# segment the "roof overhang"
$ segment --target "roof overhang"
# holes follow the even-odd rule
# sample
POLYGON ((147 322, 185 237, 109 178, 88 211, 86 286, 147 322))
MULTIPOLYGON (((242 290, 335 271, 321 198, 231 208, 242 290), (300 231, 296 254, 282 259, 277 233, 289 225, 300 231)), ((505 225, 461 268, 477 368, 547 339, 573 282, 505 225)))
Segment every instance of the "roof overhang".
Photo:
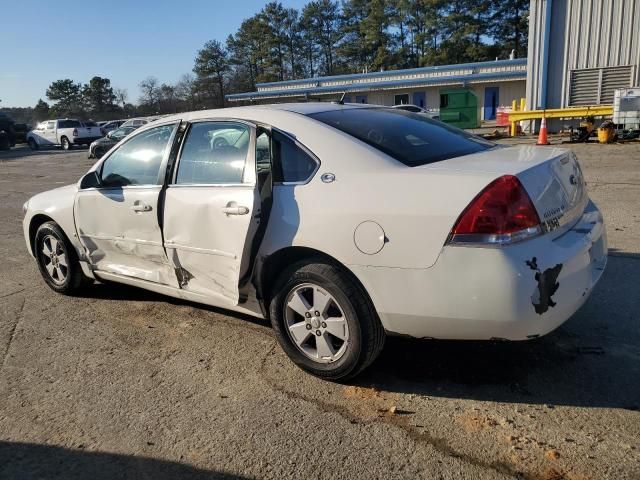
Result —
POLYGON ((471 84, 507 81, 526 81, 526 70, 516 71, 499 71, 424 78, 396 80, 391 79, 382 81, 351 83, 353 84, 298 88, 287 88, 235 94, 230 94, 225 96, 228 101, 235 101, 306 97, 320 95, 339 94, 345 92, 350 93, 374 91, 394 90, 406 88, 432 87, 439 86, 466 86, 471 84))

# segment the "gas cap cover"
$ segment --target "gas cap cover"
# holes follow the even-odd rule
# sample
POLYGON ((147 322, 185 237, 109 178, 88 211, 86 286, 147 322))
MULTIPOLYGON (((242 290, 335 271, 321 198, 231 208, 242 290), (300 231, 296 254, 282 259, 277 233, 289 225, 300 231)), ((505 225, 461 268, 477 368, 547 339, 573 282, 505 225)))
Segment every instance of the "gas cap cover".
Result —
POLYGON ((359 251, 365 254, 372 255, 381 251, 384 246, 386 238, 383 228, 377 223, 373 221, 365 221, 357 226, 354 232, 354 242, 359 251))

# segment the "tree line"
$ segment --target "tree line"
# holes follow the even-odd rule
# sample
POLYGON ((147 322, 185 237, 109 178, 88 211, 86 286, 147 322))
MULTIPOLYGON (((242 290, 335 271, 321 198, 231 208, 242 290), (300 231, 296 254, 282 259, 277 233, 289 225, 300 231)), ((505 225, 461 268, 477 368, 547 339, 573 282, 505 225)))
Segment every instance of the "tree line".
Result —
POLYGON ((128 102, 127 91, 112 87, 108 78, 94 77, 85 85, 66 79, 54 81, 46 92, 47 99, 55 103, 50 106, 41 99, 33 110, 34 119, 62 116, 88 117, 101 120, 125 116, 158 114, 225 106, 224 96, 229 93, 253 91, 258 83, 300 78, 461 63, 506 58, 512 53, 517 57, 526 57, 529 0, 365 0, 312 0, 301 9, 287 8, 277 1, 268 2, 262 10, 244 20, 236 32, 228 36, 225 42, 214 40, 205 43, 196 55, 192 72, 184 75, 175 84, 161 83, 154 77, 148 77, 139 84, 140 92, 137 105, 128 102))

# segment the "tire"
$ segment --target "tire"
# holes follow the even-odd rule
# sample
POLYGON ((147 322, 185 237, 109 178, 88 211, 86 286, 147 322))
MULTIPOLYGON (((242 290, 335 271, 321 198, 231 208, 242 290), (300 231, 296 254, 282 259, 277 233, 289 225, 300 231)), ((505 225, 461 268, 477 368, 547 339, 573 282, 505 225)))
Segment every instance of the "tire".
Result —
POLYGON ((43 223, 37 230, 34 241, 35 248, 34 250, 39 269, 43 278, 50 288, 59 293, 67 295, 72 295, 78 292, 89 281, 82 272, 76 252, 61 228, 54 221, 43 223))
POLYGON ((30 149, 33 150, 37 150, 39 149, 39 145, 37 143, 33 138, 29 138, 28 143, 30 149))
POLYGON ((70 150, 72 149, 72 145, 70 141, 69 141, 67 137, 62 137, 61 140, 61 145, 63 150, 70 150))
POLYGON ((296 365, 315 376, 332 381, 342 381, 354 377, 371 364, 384 347, 385 333, 375 310, 363 289, 351 276, 340 267, 320 259, 313 259, 295 264, 283 273, 276 282, 269 308, 271 322, 281 347, 296 365), (319 306, 323 311, 314 310, 319 306), (306 302, 300 303, 302 297, 306 302))
POLYGON ((105 152, 103 148, 101 147, 96 147, 93 152, 93 156, 97 159, 99 159, 103 156, 105 152))

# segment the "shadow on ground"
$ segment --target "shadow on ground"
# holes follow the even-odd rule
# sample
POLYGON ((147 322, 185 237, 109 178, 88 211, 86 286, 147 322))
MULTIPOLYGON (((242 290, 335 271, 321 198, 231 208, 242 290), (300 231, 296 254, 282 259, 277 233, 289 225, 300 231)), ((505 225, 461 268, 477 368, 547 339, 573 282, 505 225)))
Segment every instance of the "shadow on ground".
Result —
MULTIPOLYGON (((439 397, 473 399, 498 402, 619 408, 640 410, 640 383, 633 380, 640 377, 640 256, 633 254, 618 256, 614 253, 602 278, 589 300, 574 317, 556 331, 540 339, 521 342, 485 342, 420 340, 390 337, 380 358, 352 383, 385 391, 439 397)), ((262 325, 269 322, 228 311, 177 300, 136 288, 113 284, 91 286, 85 293, 87 297, 110 300, 158 301, 192 306, 262 325)))
POLYGON ((161 460, 145 457, 85 451, 80 448, 75 450, 55 446, 27 443, 19 443, 0 441, 0 478, 10 480, 16 479, 25 480, 47 480, 51 479, 80 480, 91 479, 95 480, 130 479, 148 478, 156 480, 169 479, 240 479, 244 477, 222 472, 203 470, 181 463, 161 460))

